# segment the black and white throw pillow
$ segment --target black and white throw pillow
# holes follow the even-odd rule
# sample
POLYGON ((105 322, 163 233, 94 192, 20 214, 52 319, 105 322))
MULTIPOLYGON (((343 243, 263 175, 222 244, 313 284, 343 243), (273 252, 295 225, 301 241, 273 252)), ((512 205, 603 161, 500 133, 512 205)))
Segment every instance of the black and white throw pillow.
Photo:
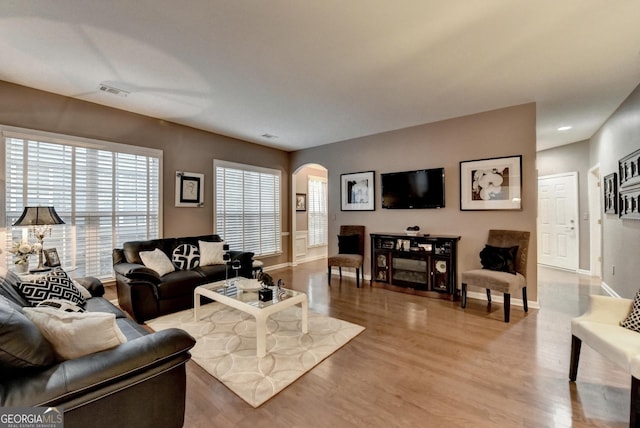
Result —
POLYGON ((639 289, 634 298, 632 310, 624 321, 621 322, 620 325, 625 328, 636 331, 636 332, 640 332, 640 291, 639 289))
POLYGON ((19 290, 30 304, 34 306, 43 301, 50 299, 62 299, 70 301, 77 305, 85 305, 85 299, 69 277, 66 272, 60 269, 56 269, 47 274, 29 281, 19 283, 19 290))
POLYGON ((188 244, 181 244, 174 249, 172 255, 172 261, 174 265, 177 269, 184 270, 190 270, 195 268, 199 266, 200 262, 200 253, 198 248, 196 245, 188 244))

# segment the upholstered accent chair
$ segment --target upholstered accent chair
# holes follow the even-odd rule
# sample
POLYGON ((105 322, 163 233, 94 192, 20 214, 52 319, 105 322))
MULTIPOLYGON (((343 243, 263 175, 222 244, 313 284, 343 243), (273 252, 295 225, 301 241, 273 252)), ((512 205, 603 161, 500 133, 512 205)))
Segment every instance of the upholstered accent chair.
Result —
POLYGON ((497 230, 491 229, 484 252, 488 249, 499 251, 503 253, 514 250, 509 257, 501 257, 505 254, 498 255, 500 262, 493 266, 488 262, 486 267, 482 252, 483 269, 477 269, 463 272, 461 276, 461 306, 465 309, 467 301, 467 289, 469 285, 486 289, 487 299, 491 305, 491 289, 504 294, 504 321, 508 323, 510 319, 510 297, 515 291, 522 290, 522 296, 524 311, 528 311, 526 284, 527 259, 530 235, 530 231, 497 230), (513 249, 517 246, 517 252, 513 249))
POLYGON ((356 284, 359 289, 360 282, 360 273, 362 270, 362 278, 364 282, 364 272, 363 268, 365 237, 365 226, 357 225, 342 225, 340 228, 340 233, 338 237, 339 250, 339 254, 328 257, 328 284, 331 285, 332 267, 336 265, 339 269, 340 278, 342 278, 342 267, 355 268, 356 272, 356 284))
POLYGON ((640 333, 621 326, 621 322, 625 320, 632 310, 633 301, 628 299, 597 295, 591 295, 586 313, 571 320, 572 339, 569 376, 570 381, 575 382, 577 377, 578 366, 582 342, 584 342, 590 347, 631 374, 630 427, 640 427, 639 407, 640 391, 640 333))

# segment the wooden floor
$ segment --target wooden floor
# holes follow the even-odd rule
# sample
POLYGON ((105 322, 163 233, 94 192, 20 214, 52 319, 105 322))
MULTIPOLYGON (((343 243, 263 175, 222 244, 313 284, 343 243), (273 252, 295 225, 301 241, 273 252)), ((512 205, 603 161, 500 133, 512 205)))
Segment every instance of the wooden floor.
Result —
POLYGON ((575 384, 568 381, 570 342, 570 320, 584 311, 588 294, 601 294, 598 280, 545 268, 539 270, 539 309, 531 309, 527 315, 518 307, 512 307, 511 324, 502 322, 502 305, 495 302, 489 312, 485 301, 470 299, 466 311, 458 303, 413 296, 370 287, 368 281, 358 290, 353 277, 333 278, 331 287, 327 287, 326 262, 318 261, 269 272, 275 279, 282 278, 288 287, 308 293, 311 310, 365 326, 364 332, 258 409, 253 409, 191 360, 187 366, 187 398, 185 427, 562 427, 627 427, 630 377, 587 346, 583 346, 578 380, 575 384))

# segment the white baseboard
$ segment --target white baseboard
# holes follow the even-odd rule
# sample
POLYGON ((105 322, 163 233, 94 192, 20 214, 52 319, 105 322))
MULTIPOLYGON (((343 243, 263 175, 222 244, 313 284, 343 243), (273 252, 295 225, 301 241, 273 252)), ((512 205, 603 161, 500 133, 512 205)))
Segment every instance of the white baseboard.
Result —
POLYGON ((269 266, 264 267, 263 271, 269 271, 293 266, 293 264, 288 262, 285 262, 287 263, 283 263, 269 266))
POLYGON ((326 259, 328 257, 325 255, 317 255, 315 256, 311 256, 297 259, 292 265, 293 266, 303 263, 310 262, 322 259, 326 259))
POLYGON ((591 270, 579 269, 578 268, 577 273, 583 275, 592 276, 591 270))
POLYGON ((605 292, 607 294, 610 296, 618 298, 620 298, 622 297, 603 281, 602 280, 601 287, 605 292))

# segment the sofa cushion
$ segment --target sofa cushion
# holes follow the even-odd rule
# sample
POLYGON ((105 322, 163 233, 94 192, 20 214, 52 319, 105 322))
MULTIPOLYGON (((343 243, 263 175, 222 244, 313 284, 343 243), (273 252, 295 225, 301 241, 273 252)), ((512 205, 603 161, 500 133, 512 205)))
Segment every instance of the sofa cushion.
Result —
POLYGON ((483 269, 506 272, 516 275, 516 258, 519 246, 505 247, 497 247, 489 245, 485 245, 484 249, 480 253, 481 262, 483 269))
POLYGON ((43 369, 52 365, 56 362, 55 354, 51 345, 40 332, 38 328, 22 313, 20 308, 4 296, 0 296, 0 377, 13 377, 21 374, 23 370, 43 369))
POLYGON ((175 270, 175 268, 171 261, 165 253, 157 248, 151 251, 140 251, 140 257, 144 265, 157 273, 161 277, 175 270))
POLYGON ((29 306, 30 304, 18 290, 18 286, 20 282, 20 277, 13 272, 9 271, 5 268, 0 266, 0 294, 9 300, 16 303, 19 307, 29 306))
POLYGON ((72 359, 115 347, 126 342, 126 338, 117 326, 115 315, 110 313, 92 312, 67 312, 48 307, 24 308, 25 313, 40 330, 42 334, 52 345, 57 355, 64 360, 72 359))
POLYGON ((195 268, 199 266, 200 262, 200 253, 197 245, 189 244, 180 244, 173 250, 172 257, 172 261, 174 265, 177 269, 184 270, 190 270, 195 268))
POLYGON ((157 287, 159 299, 168 299, 181 296, 188 294, 192 294, 195 287, 206 282, 206 280, 198 270, 186 270, 182 271, 178 270, 163 276, 162 281, 157 287))
POLYGON ((72 280, 68 276, 62 269, 55 269, 45 275, 31 278, 29 281, 23 281, 19 283, 18 288, 22 294, 32 306, 48 299, 62 299, 70 301, 78 305, 82 305, 86 302, 79 289, 74 285, 72 280))
POLYGON ((224 264, 224 259, 223 242, 214 242, 200 241, 198 242, 200 253, 200 265, 205 266, 209 265, 224 264))

